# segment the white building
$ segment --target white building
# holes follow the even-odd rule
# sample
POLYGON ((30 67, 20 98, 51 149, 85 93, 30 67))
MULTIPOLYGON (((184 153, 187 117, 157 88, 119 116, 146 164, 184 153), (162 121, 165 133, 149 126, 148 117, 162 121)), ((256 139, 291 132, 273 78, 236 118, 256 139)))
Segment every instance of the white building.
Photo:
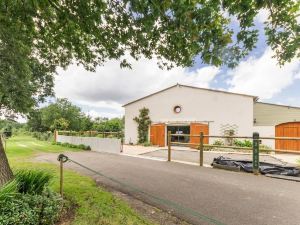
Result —
MULTIPOLYGON (((132 119, 139 115, 139 110, 144 107, 148 108, 150 117, 152 122, 149 131, 149 139, 154 145, 165 146, 167 142, 167 131, 174 133, 198 134, 201 132, 212 135, 228 135, 230 132, 237 136, 251 136, 254 131, 260 132, 260 136, 267 136, 274 137, 277 132, 281 136, 291 136, 300 137, 300 108, 294 107, 283 106, 257 102, 258 98, 255 96, 201 88, 177 84, 152 94, 128 103, 124 105, 125 109, 125 143, 137 143, 138 139, 137 130, 137 123, 132 119)), ((284 141, 279 148, 284 149, 300 150, 300 143, 288 141, 284 141)), ((175 141, 196 143, 198 141, 193 138, 181 137, 175 141)), ((266 141, 263 143, 275 148, 274 141, 266 141)), ((280 145, 279 141, 276 141, 276 149, 280 145)), ((205 140, 213 143, 213 139, 205 140)))

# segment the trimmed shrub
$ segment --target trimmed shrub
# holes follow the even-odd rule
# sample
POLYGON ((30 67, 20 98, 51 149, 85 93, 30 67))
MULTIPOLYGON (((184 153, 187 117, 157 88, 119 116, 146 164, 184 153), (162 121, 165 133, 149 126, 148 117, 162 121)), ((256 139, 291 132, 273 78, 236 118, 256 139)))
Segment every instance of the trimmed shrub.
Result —
POLYGON ((241 147, 247 147, 251 148, 252 146, 252 141, 248 140, 242 140, 244 141, 238 140, 237 140, 235 139, 233 144, 236 146, 241 147))
POLYGON ((218 139, 214 141, 213 144, 213 145, 217 145, 220 146, 224 145, 224 142, 222 140, 218 139))
POLYGON ((49 190, 47 187, 52 177, 50 172, 42 170, 20 170, 16 172, 14 180, 1 188, 0 189, 0 225, 54 225, 60 217, 63 205, 63 201, 59 195, 49 190))
POLYGON ((0 203, 0 225, 41 225, 39 224, 48 225, 52 225, 56 223, 59 219, 63 204, 63 202, 59 195, 47 189, 40 195, 30 195, 28 194, 22 195, 18 198, 2 201, 0 203))

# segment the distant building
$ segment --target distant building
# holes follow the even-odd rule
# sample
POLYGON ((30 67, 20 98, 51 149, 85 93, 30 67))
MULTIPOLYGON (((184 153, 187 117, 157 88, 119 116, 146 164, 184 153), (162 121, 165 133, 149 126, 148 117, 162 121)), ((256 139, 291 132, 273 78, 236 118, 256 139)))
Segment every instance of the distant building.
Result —
MULTIPOLYGON (((125 109, 125 143, 137 143, 138 139, 137 128, 137 123, 132 119, 139 115, 139 110, 144 107, 149 109, 152 123, 149 129, 149 139, 153 145, 166 146, 167 140, 167 130, 176 133, 198 135, 202 132, 205 134, 218 135, 252 136, 252 133, 256 131, 262 136, 274 137, 275 136, 285 136, 300 137, 300 108, 257 102, 258 98, 254 96, 223 91, 195 87, 178 84, 162 90, 128 103, 123 106, 125 109)), ((300 145, 299 141, 280 141, 264 140, 263 143, 277 149, 300 150, 300 145)), ((198 138, 180 137, 173 137, 172 141, 198 143, 198 138)), ((210 138, 205 140, 206 143, 213 143, 214 139, 210 138)))

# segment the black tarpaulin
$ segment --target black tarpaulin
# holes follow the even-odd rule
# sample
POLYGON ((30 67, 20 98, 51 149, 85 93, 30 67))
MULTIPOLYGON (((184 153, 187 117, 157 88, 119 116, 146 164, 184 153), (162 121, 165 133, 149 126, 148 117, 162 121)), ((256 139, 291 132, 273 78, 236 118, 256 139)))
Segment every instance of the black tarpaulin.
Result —
MULTIPOLYGON (((283 166, 275 164, 263 162, 260 162, 259 170, 261 174, 272 174, 290 176, 300 176, 300 169, 296 167, 283 166)), ((252 161, 244 160, 234 160, 230 158, 219 156, 218 158, 214 158, 212 165, 216 164, 224 166, 233 167, 239 168, 240 170, 251 173, 253 172, 252 161)))

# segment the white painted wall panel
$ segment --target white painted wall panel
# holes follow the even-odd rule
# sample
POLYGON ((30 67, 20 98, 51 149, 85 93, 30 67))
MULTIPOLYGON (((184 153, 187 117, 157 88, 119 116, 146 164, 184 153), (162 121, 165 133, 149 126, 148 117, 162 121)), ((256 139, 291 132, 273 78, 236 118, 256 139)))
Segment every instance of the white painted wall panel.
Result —
POLYGON ((121 140, 119 139, 113 138, 109 138, 89 137, 85 137, 71 136, 57 135, 57 142, 74 144, 77 145, 84 144, 82 145, 90 146, 92 151, 104 152, 113 153, 119 154, 121 151, 121 140))
POLYGON ((300 121, 300 108, 296 107, 292 107, 277 105, 258 102, 254 104, 254 117, 256 121, 255 125, 260 126, 274 126, 283 123, 300 121))
MULTIPOLYGON (((261 138, 262 137, 275 137, 275 126, 254 126, 253 128, 253 132, 258 132, 261 138)), ((262 144, 269 146, 273 149, 275 149, 275 140, 262 140, 262 144)))

